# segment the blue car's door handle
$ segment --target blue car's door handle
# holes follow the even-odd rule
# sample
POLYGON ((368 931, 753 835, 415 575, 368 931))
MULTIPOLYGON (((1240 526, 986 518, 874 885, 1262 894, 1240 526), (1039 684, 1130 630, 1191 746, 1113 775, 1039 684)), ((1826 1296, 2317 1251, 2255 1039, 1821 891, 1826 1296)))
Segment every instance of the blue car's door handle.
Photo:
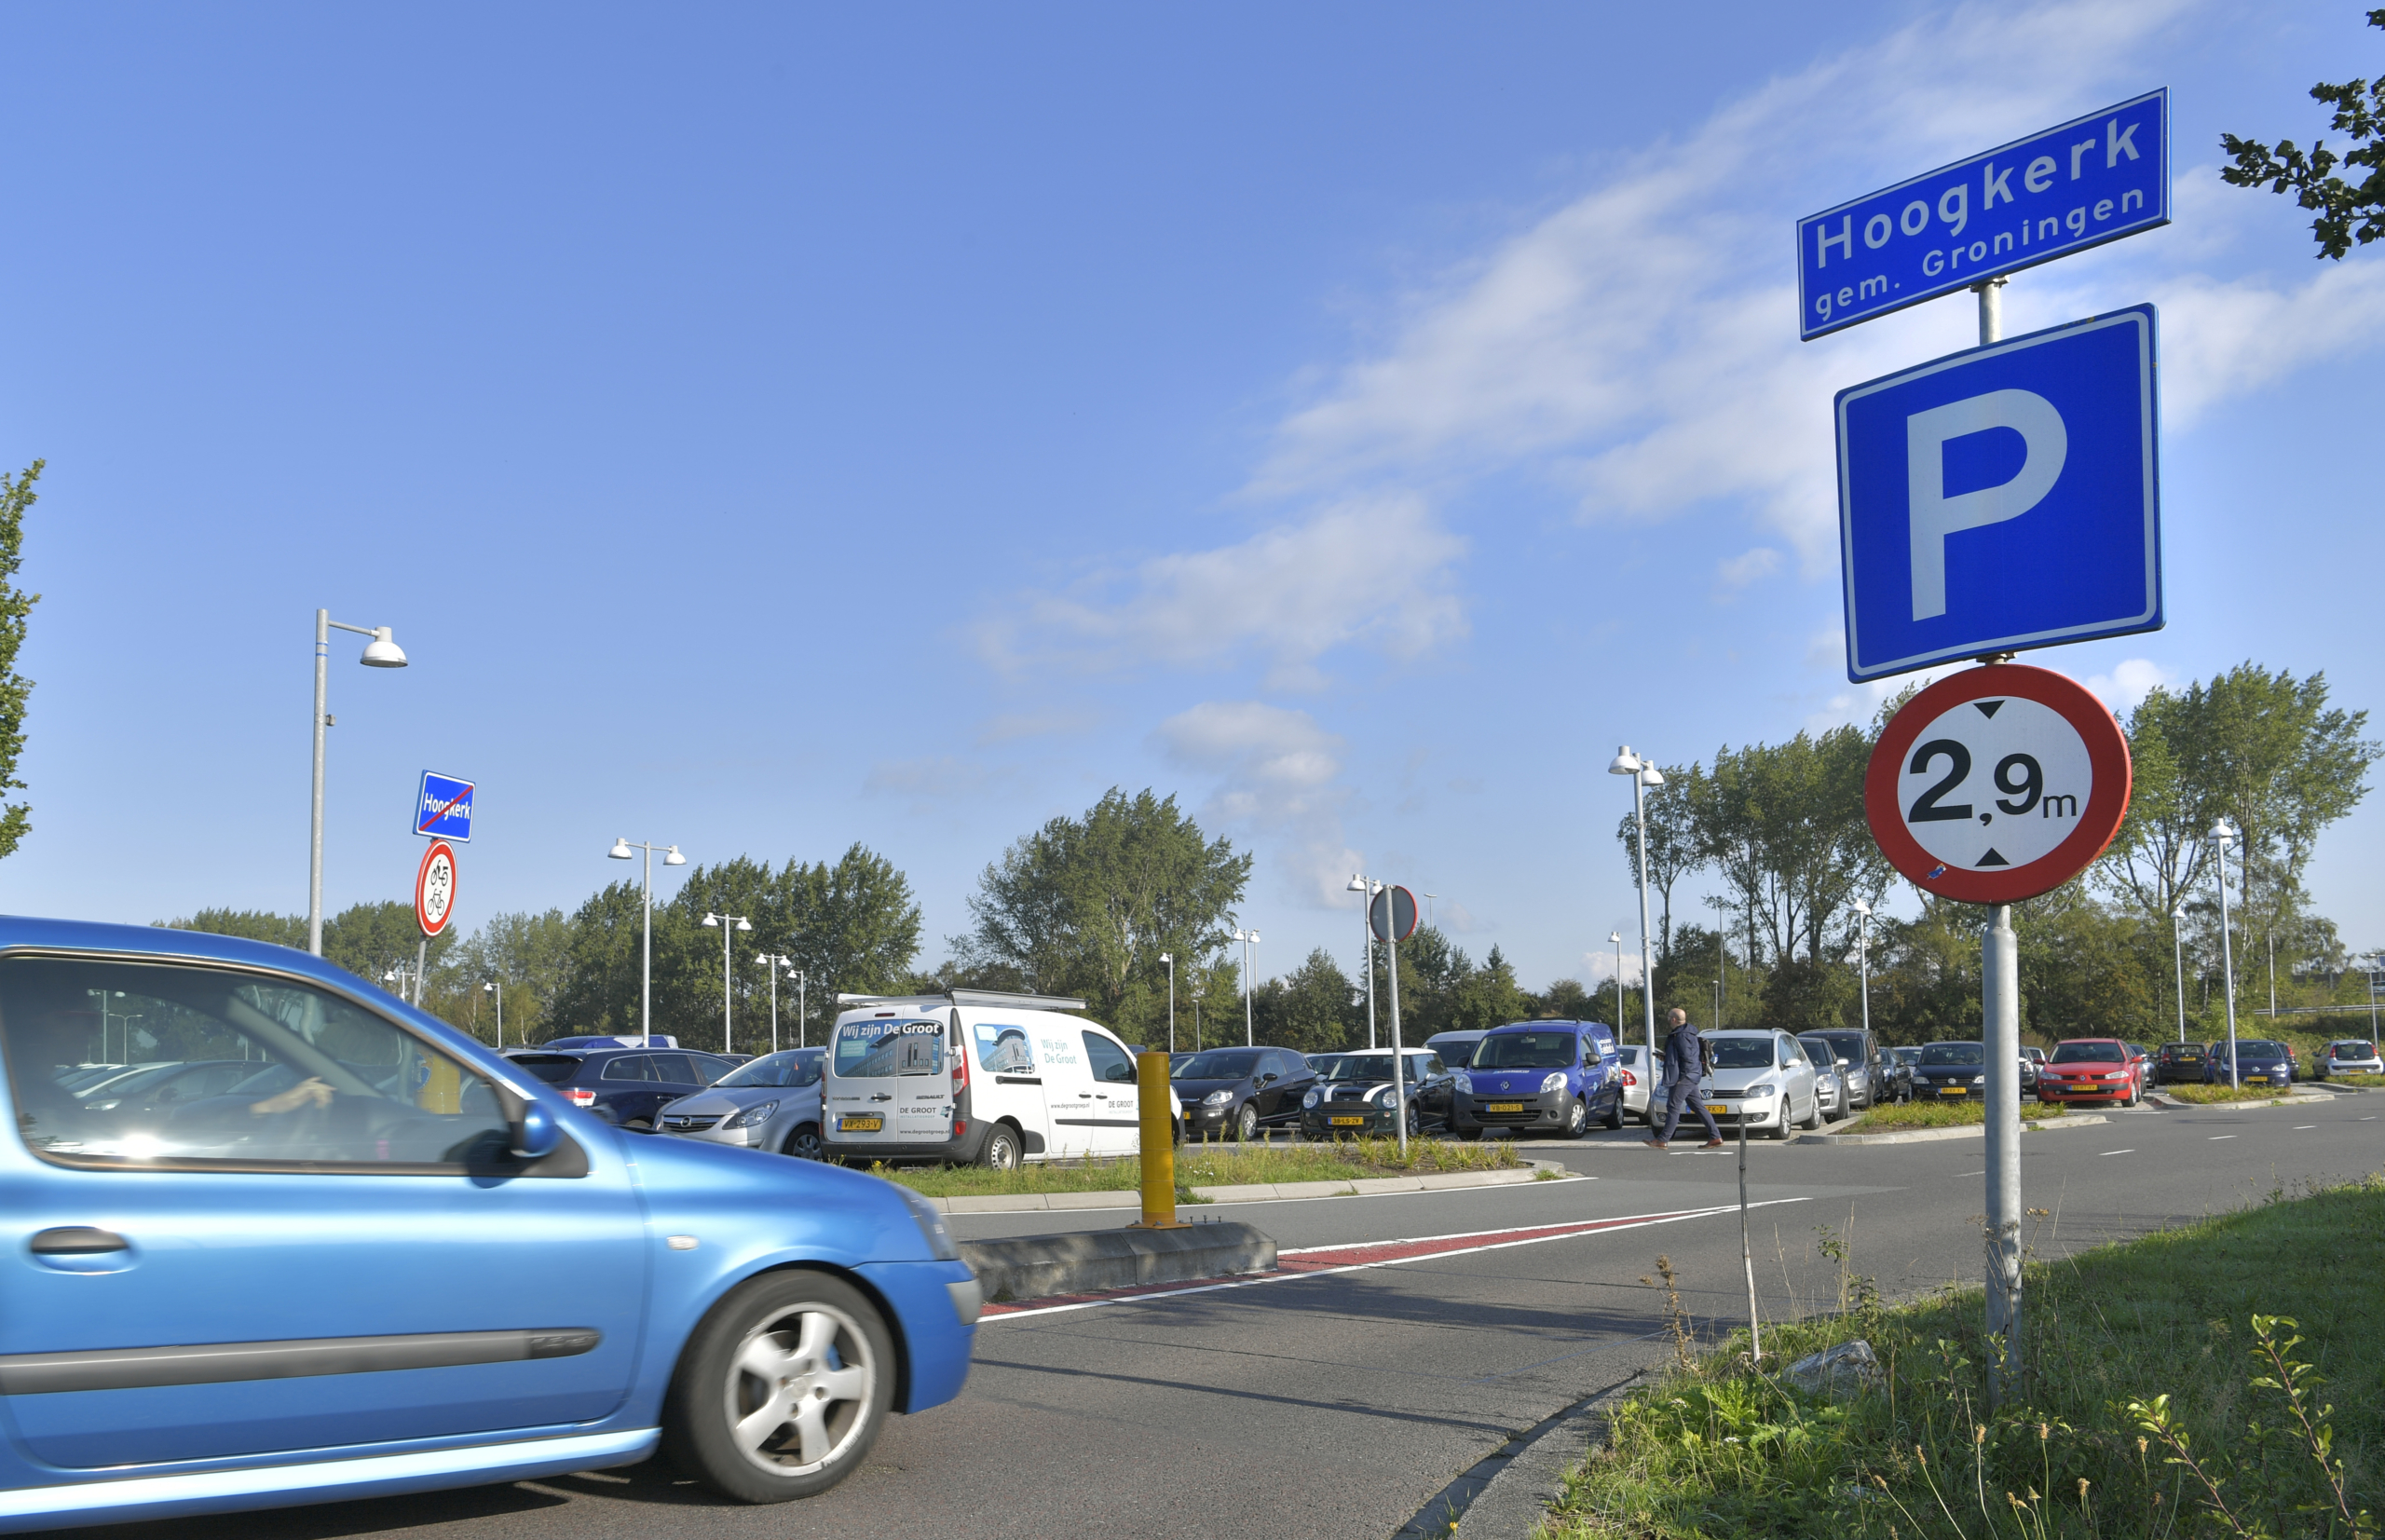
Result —
POLYGON ((30 1243, 30 1250, 36 1255, 86 1255, 129 1250, 129 1243, 121 1236, 106 1230, 87 1226, 72 1226, 48 1229, 35 1233, 30 1243))

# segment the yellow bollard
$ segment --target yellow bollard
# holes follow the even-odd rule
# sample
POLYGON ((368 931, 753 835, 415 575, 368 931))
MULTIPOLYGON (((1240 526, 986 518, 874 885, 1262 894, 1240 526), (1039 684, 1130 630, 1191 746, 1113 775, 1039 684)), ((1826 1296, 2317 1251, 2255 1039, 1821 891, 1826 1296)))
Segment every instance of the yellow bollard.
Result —
POLYGON ((1174 1149, 1174 1121, 1169 1109, 1169 1055, 1153 1050, 1138 1056, 1138 1070, 1142 1219, 1131 1227, 1163 1229, 1187 1227, 1177 1219, 1174 1149))

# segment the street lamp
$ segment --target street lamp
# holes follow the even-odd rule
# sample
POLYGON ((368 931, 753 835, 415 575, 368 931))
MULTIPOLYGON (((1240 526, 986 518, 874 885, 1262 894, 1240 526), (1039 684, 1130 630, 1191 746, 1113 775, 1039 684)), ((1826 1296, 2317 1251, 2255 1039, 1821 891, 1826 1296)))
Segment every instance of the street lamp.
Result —
POLYGON ((1174 969, 1175 961, 1172 953, 1161 953, 1158 960, 1166 966, 1168 978, 1168 1049, 1171 1055, 1175 1052, 1175 987, 1174 969))
POLYGON ((1201 1052, 1203 1043, 1201 1015, 1201 1003, 1205 997, 1205 990, 1197 986, 1190 993, 1195 1016, 1196 1041, 1195 1052, 1201 1052))
MULTIPOLYGON (((791 962, 792 959, 783 954, 757 953, 757 960, 765 965, 770 983, 771 1053, 779 1052, 779 1036, 776 998, 776 988, 780 970, 791 962)), ((787 976, 795 976, 791 969, 787 976)))
POLYGON ((502 1015, 502 991, 496 980, 492 979, 485 982, 483 987, 484 992, 492 994, 495 999, 497 1015, 496 1036, 496 1046, 501 1050, 503 1043, 502 1015))
MULTIPOLYGON (((1386 908, 1383 932, 1389 1000, 1390 1053, 1392 1067, 1389 1107, 1397 1133, 1399 1152, 1404 1161, 1408 1153, 1410 1105, 1401 1037, 1397 955, 1397 930, 1395 900, 1391 899, 1392 885, 1354 873, 1351 889, 1367 893, 1368 933, 1370 944, 1374 934, 1371 907, 1379 896, 1386 908)), ((1370 950, 1369 957, 1370 989, 1372 980, 1370 950)), ((1415 924, 1411 899, 1411 928, 1415 924)))
POLYGON ((312 779, 307 951, 321 956, 322 828, 324 795, 325 729, 332 722, 327 707, 327 688, 329 631, 335 628, 371 636, 359 660, 365 667, 400 668, 407 666, 407 659, 392 639, 392 627, 360 627, 332 620, 327 609, 318 609, 315 644, 315 680, 312 736, 312 779))
POLYGON ((1372 888, 1370 879, 1355 872, 1345 890, 1361 894, 1362 948, 1362 970, 1365 974, 1369 1052, 1377 1049, 1372 958, 1373 940, 1370 917, 1372 888))
POLYGON ((1624 1010, 1624 1001, 1622 971, 1622 939, 1619 930, 1611 931, 1609 941, 1616 947, 1615 982, 1617 1000, 1616 1015, 1618 1031, 1624 1010))
POLYGON ((1424 893, 1418 895, 1426 902, 1426 914, 1425 924, 1428 929, 1434 926, 1432 903, 1437 899, 1438 895, 1430 893, 1424 893))
POLYGON ((1651 925, 1644 801, 1646 790, 1662 787, 1664 779, 1655 765, 1637 756, 1628 745, 1622 745, 1609 767, 1609 773, 1633 777, 1635 814, 1638 836, 1638 863, 1642 932, 1642 987, 1647 1048, 1653 1064, 1656 1054, 1656 1016, 1653 993, 1653 961, 1651 951, 1651 925))
POLYGON ((2232 961, 2232 941, 2229 931, 2226 869, 2228 849, 2238 840, 2238 833, 2222 819, 2215 823, 2208 836, 2217 846, 2216 880, 2219 899, 2223 947, 2223 979, 2228 1026, 2229 1082, 2231 1088, 2239 1088, 2240 1083, 2236 1058, 2237 1031, 2233 992, 2232 961))
POLYGON ((704 927, 723 929, 724 955, 724 1054, 733 1053, 732 1020, 732 984, 730 967, 732 931, 749 933, 753 930, 748 918, 707 912, 700 921, 704 927))
POLYGON ((789 975, 798 984, 798 1049, 807 1046, 808 1012, 807 991, 808 988, 808 977, 806 970, 790 970, 789 975))
POLYGON ((1247 1046, 1255 1046, 1251 1001, 1251 947, 1261 939, 1256 930, 1246 932, 1238 928, 1231 934, 1230 939, 1245 944, 1246 955, 1242 982, 1246 1006, 1246 1026, 1247 1046))
POLYGON ((1864 1031, 1869 1032, 1868 972, 1868 924, 1874 913, 1872 906, 1866 901, 1856 899, 1852 906, 1859 915, 1859 965, 1861 983, 1862 1025, 1864 1031))
POLYGON ((628 860, 637 850, 645 852, 644 877, 641 1029, 646 1046, 651 1047, 651 921, 652 906, 651 871, 655 849, 665 848, 664 863, 667 866, 686 865, 686 858, 675 844, 661 848, 649 842, 632 843, 619 838, 607 853, 609 858, 628 860))
POLYGON ((2181 927, 2187 914, 2182 905, 2171 912, 2174 921, 2174 961, 2176 977, 2178 1029, 2177 1041, 2182 1043, 2186 1041, 2186 1014, 2183 988, 2183 955, 2181 927))

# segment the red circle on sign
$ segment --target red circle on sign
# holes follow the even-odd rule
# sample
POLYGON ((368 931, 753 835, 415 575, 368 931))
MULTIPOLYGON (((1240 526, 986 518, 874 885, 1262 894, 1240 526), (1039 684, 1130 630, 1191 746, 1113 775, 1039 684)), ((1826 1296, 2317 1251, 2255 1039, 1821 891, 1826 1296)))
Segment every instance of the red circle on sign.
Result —
POLYGON ((443 933, 454 914, 457 867, 455 852, 445 839, 433 840, 418 869, 415 901, 418 924, 426 936, 434 937, 443 933))
POLYGON ((1893 867, 1926 892, 1967 903, 2004 904, 2038 896, 2068 882, 2101 855, 2119 831, 2130 802, 2133 771, 2126 736, 2110 712, 2091 691, 2063 675, 2027 665, 1990 664, 1960 672, 1926 688, 1898 712, 1876 743, 1867 769, 1865 794, 1866 815, 1877 844, 1893 867), (1903 817, 1900 784, 1906 757, 1922 731, 1958 704, 1993 698, 2028 699, 2058 714, 2079 734, 2092 766, 2092 786, 2073 831, 2049 852, 2022 865, 1986 871, 1952 866, 1926 850, 1911 833, 1903 817))

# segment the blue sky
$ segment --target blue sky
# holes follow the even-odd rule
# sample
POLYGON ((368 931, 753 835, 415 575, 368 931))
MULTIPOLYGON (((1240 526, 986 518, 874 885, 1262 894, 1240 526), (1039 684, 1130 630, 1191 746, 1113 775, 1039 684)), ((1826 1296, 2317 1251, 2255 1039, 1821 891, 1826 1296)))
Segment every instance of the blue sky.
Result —
MULTIPOLYGON (((2378 419, 2385 256, 2317 264, 2298 210, 2217 183, 2221 131, 2308 140, 2324 125, 2307 87, 2385 68, 2357 6, 2134 3, 2035 6, 701 7, 14 7, 0 21, 11 61, 0 460, 50 462, 28 538, 31 838, 0 869, 0 902, 17 911, 145 921, 211 905, 303 909, 312 611, 394 628, 414 666, 368 672, 334 644, 326 906, 407 895, 419 847, 400 824, 425 767, 479 779, 482 831, 462 860, 459 920, 578 901, 623 869, 602 857, 614 836, 678 842, 693 859, 829 857, 859 839, 912 875, 938 959, 977 871, 1013 838, 1115 784, 1165 789, 1260 857, 1247 911, 1265 974, 1322 944, 1353 954, 1352 866, 1418 888, 1475 954, 1500 944, 1530 982, 1604 975, 1605 935, 1635 913, 1613 828, 1628 794, 1602 768, 1623 741, 1670 760, 1869 715, 1880 691, 1843 677, 1829 412, 1833 390, 1972 341, 1968 295, 1801 345, 1789 252, 1797 216, 2161 84, 2173 89, 2176 225, 2017 277, 2006 299, 2012 332, 2151 299, 2163 309, 2168 631, 2034 655, 2127 705, 2149 686, 2245 660, 2327 675, 2347 706, 2385 694, 2360 579, 2385 553, 2356 451, 2378 419)), ((2355 946, 2385 940, 2385 809, 2369 807, 2323 843, 2312 886, 2355 946)))

